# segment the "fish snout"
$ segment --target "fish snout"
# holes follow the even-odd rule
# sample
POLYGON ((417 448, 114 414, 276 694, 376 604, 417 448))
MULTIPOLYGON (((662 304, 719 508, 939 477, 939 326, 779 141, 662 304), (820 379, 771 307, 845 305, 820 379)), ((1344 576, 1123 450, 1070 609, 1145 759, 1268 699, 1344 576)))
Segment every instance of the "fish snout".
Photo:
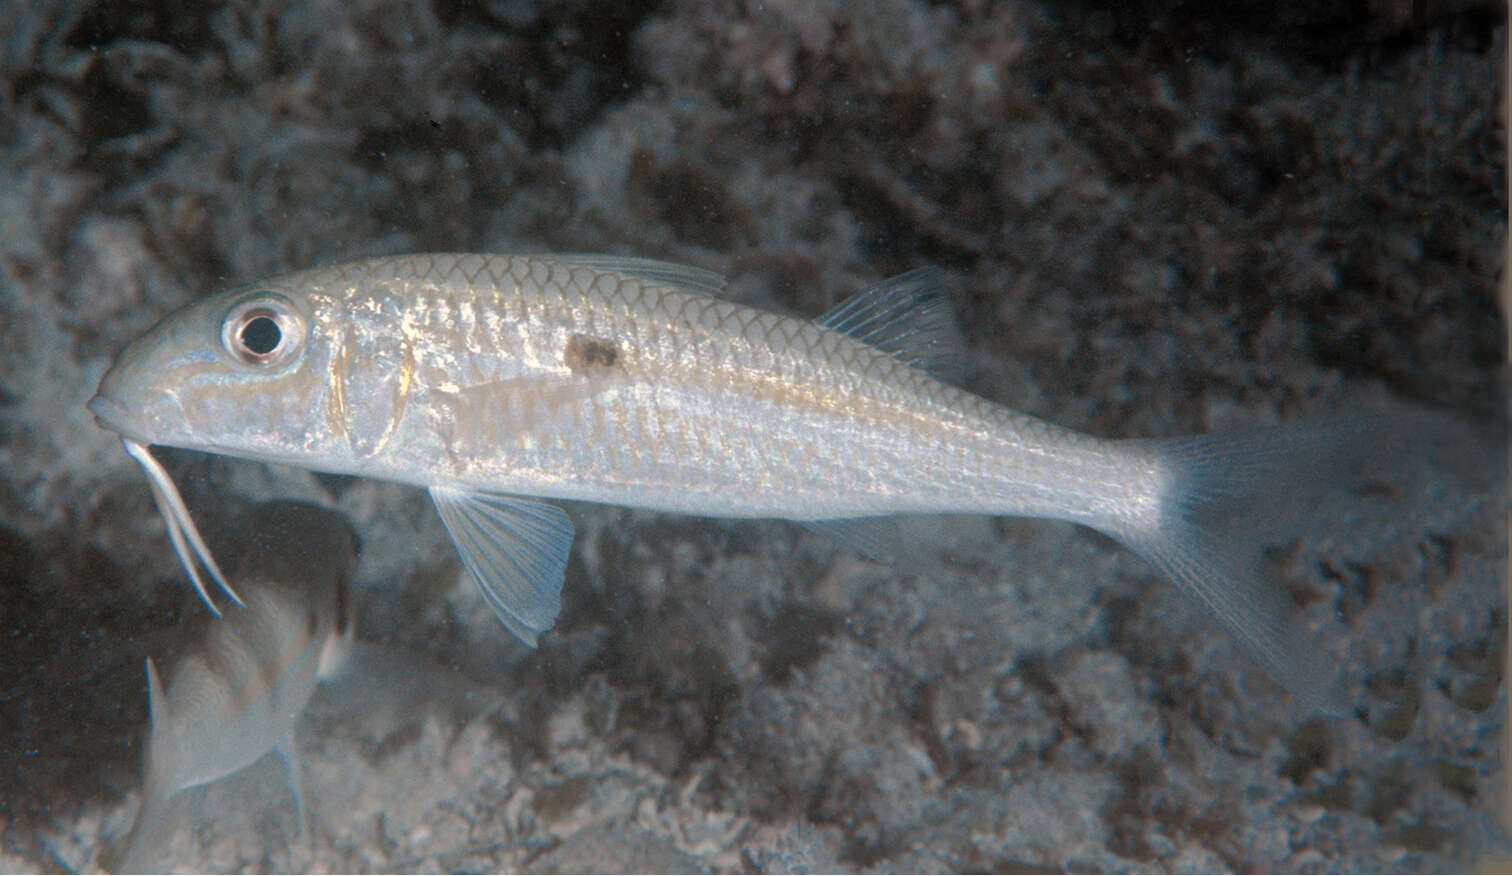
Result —
POLYGON ((87 408, 94 417, 99 426, 110 431, 121 432, 125 417, 125 412, 117 403, 101 395, 95 395, 87 404, 87 408))
POLYGON ((134 418, 119 403, 103 395, 97 394, 87 404, 87 408, 94 417, 98 426, 143 444, 151 443, 139 428, 134 425, 134 418))

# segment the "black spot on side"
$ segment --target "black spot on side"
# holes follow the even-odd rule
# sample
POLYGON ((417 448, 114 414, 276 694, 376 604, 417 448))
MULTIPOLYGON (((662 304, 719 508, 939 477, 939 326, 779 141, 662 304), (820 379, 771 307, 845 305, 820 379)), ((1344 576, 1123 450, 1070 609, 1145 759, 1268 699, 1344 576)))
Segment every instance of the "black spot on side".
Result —
POLYGON ((573 335, 567 343, 563 356, 565 364, 576 374, 596 374, 613 369, 620 359, 620 350, 612 341, 585 335, 573 335))

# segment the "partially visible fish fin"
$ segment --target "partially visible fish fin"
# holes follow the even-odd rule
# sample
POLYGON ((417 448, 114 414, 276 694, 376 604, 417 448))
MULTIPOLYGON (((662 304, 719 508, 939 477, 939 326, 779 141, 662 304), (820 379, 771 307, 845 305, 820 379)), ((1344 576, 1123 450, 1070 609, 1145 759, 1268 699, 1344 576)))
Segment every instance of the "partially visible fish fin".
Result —
POLYGON ((718 297, 724 294, 728 281, 719 273, 701 268, 650 259, 604 254, 573 253, 550 256, 550 259, 564 265, 586 267, 596 271, 615 273, 669 287, 688 289, 704 294, 718 297))
POLYGON ((354 625, 349 621, 347 627, 334 630, 321 647, 317 663, 316 676, 318 680, 324 681, 339 677, 347 671, 355 640, 354 625))
POLYGON ((844 301, 817 320, 819 324, 877 348, 906 363, 946 379, 958 379, 965 371, 964 346, 950 306, 947 274, 937 268, 925 267, 892 277, 844 301))
POLYGON ((289 791, 294 801, 301 845, 307 844, 309 835, 302 781, 301 762, 292 726, 289 731, 275 746, 275 750, 285 767, 289 791))
POLYGON ((1244 537, 1237 544, 1230 540, 1230 532, 1210 526, 1216 521, 1206 510, 1190 504, 1172 509, 1157 531, 1119 533, 1117 537, 1189 594, 1195 596, 1271 678, 1297 696, 1308 707, 1336 715, 1343 713, 1342 690, 1337 689, 1338 672, 1302 627, 1281 583, 1267 580, 1260 574, 1259 561, 1247 555, 1260 547, 1244 537))
POLYGON ((898 556, 899 528, 896 519, 891 517, 865 517, 855 518, 804 520, 798 521, 802 526, 827 537, 843 546, 879 563, 890 566, 897 565, 898 556))
POLYGON ((221 614, 211 599, 196 567, 195 560, 203 564, 213 580, 237 606, 243 606, 242 600, 229 584, 195 525, 183 500, 168 473, 152 455, 146 445, 124 438, 122 443, 126 451, 145 471, 156 503, 176 553, 201 599, 215 616, 221 614))
POLYGON ((150 724, 146 768, 141 799, 131 829, 122 842, 101 856, 100 867, 106 871, 128 873, 152 872, 158 869, 165 849, 172 838, 176 822, 169 804, 175 793, 166 759, 172 757, 175 749, 171 726, 171 720, 163 686, 153 661, 150 657, 146 659, 146 672, 148 680, 150 724))
POLYGON ((540 634, 552 626, 560 609, 562 588, 574 530, 570 518, 560 508, 534 500, 434 486, 429 489, 437 509, 466 567, 484 598, 507 628, 533 648, 540 634))
MULTIPOLYGON (((1121 446, 1154 460, 1168 473, 1154 522, 1148 517, 1112 526, 1108 532, 1141 555, 1206 606, 1268 674, 1310 706, 1338 715, 1345 707, 1341 668, 1303 627, 1296 607, 1282 583, 1265 576, 1263 550, 1272 543, 1316 534, 1324 523, 1349 528, 1351 520, 1316 520, 1320 508, 1332 509, 1338 498, 1403 488, 1437 457, 1482 459, 1473 431, 1453 419, 1429 412, 1403 411, 1248 431, 1169 439, 1118 442, 1121 446)), ((1417 502, 1408 488, 1401 501, 1417 502)))
POLYGON ((163 732, 168 732, 168 726, 170 719, 166 697, 160 676, 151 657, 147 657, 145 662, 149 688, 149 721, 153 738, 157 739, 160 727, 163 732))
POLYGON ((125 838, 101 855, 99 865, 103 871, 122 873, 142 873, 159 872, 167 855, 179 821, 178 795, 164 793, 153 787, 144 788, 141 800, 130 831, 125 838))
POLYGON ((151 657, 145 660, 149 692, 149 731, 143 788, 142 808, 137 820, 141 823, 141 812, 161 807, 161 801, 179 790, 174 773, 178 771, 172 763, 178 752, 179 742, 175 735, 174 721, 160 675, 151 657))

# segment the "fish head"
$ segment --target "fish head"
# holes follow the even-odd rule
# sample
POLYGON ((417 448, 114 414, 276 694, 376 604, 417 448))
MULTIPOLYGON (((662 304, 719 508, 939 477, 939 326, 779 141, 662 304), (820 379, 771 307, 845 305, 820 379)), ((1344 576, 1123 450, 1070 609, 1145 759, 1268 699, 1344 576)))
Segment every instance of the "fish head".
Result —
POLYGON ((127 346, 104 376, 88 407, 98 424, 139 445, 157 444, 276 461, 313 455, 326 432, 318 427, 329 389, 324 370, 331 350, 318 331, 318 302, 292 286, 273 283, 235 289, 203 299, 169 315, 127 346))

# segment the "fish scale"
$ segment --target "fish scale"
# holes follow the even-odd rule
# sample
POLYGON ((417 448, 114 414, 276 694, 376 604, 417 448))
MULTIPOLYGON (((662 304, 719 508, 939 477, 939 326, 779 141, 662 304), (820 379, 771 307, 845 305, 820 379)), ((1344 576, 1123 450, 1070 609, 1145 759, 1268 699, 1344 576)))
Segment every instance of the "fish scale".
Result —
MULTIPOLYGON (((1044 466, 1042 453, 1017 451, 1064 435, 1026 417, 1010 417, 874 348, 814 324, 611 274, 524 257, 431 256, 373 260, 352 268, 293 276, 285 285, 307 289, 316 324, 346 325, 349 369, 385 364, 363 383, 398 386, 399 345, 409 344, 415 373, 399 423, 364 422, 377 409, 389 414, 399 403, 355 412, 346 434, 393 435, 381 452, 321 461, 359 474, 428 485, 435 483, 729 517, 839 517, 907 511, 975 510, 1001 514, 1033 512, 1013 495, 1073 496, 1054 489, 1074 461, 1100 468, 1109 459, 1098 442, 1080 442, 1044 466), (606 339, 624 353, 613 373, 587 379, 574 391, 560 354, 574 334, 606 339), (496 321, 520 329, 488 336, 483 327, 496 321), (698 454, 689 455, 682 436, 703 436, 698 454), (403 337, 396 337, 397 314, 413 315, 403 337), (766 463, 772 456, 795 462, 779 472, 766 463), (728 452, 739 440, 764 454, 728 452), (1013 472, 1007 485, 982 471, 1013 472), (612 437, 584 423, 613 423, 612 437), (929 465, 929 452, 954 466, 929 465)), ((1038 513, 1064 517, 1080 510, 1058 501, 1038 513)))

